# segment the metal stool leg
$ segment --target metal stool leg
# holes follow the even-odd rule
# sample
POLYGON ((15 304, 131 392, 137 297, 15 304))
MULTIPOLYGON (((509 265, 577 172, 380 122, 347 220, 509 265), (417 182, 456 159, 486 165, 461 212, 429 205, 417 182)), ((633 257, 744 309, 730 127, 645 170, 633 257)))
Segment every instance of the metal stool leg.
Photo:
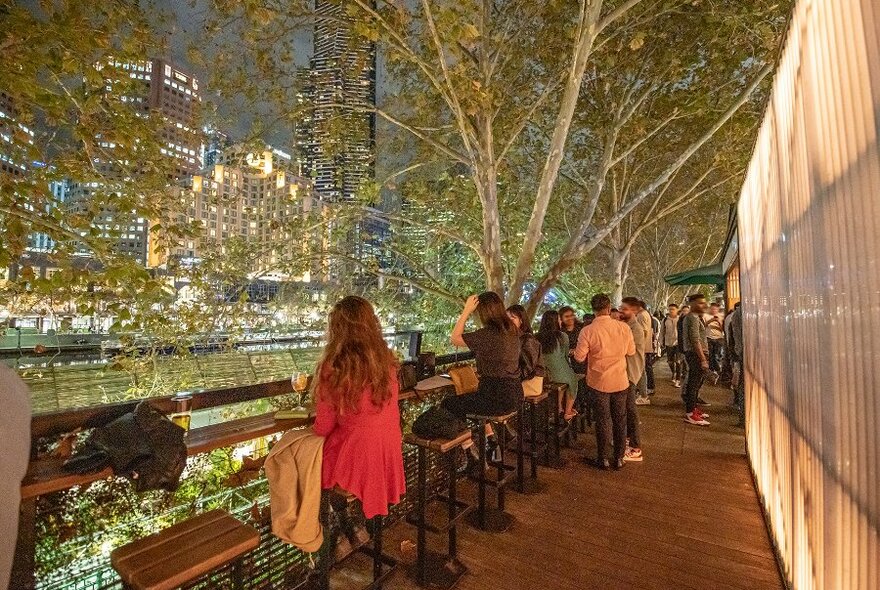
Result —
POLYGON ((524 412, 526 403, 524 402, 521 404, 519 416, 517 417, 518 423, 517 452, 517 485, 520 492, 525 492, 524 455, 525 421, 525 416, 524 412))
POLYGON ((530 410, 531 433, 530 438, 531 453, 530 455, 531 477, 537 481, 537 454, 536 450, 537 442, 537 436, 538 418, 537 414, 538 410, 536 404, 532 404, 530 410))
MULTIPOLYGON (((382 568, 383 564, 382 557, 382 547, 383 519, 382 515, 376 515, 373 520, 373 581, 379 581, 382 575, 382 568)), ((376 588, 381 590, 383 584, 379 583, 376 588)))
MULTIPOLYGON (((507 435, 506 424, 500 424, 496 436, 498 440, 500 455, 500 461, 497 466, 497 481, 501 481, 505 476, 505 452, 507 444, 507 435)), ((497 485, 497 509, 504 512, 505 506, 505 485, 497 485)))
POLYGON ((421 446, 418 449, 418 496, 417 500, 418 506, 417 549, 417 582, 422 586, 425 581, 425 566, 426 542, 425 515, 426 505, 426 485, 427 470, 426 449, 421 446))
POLYGON ((326 534, 319 555, 318 586, 319 590, 329 590, 329 575, 332 564, 331 562, 336 543, 336 527, 330 527, 330 505, 329 496, 330 492, 326 490, 322 490, 321 495, 320 516, 320 520, 326 534))
POLYGON ((480 464, 479 467, 478 490, 478 516, 480 528, 486 528, 486 483, 485 476, 486 454, 486 435, 485 431, 487 420, 480 420, 479 423, 478 444, 479 444, 478 452, 480 464))
MULTIPOLYGON (((457 516, 457 469, 454 454, 449 452, 448 462, 449 460, 449 487, 447 496, 448 500, 448 518, 450 522, 457 516)), ((457 526, 451 526, 448 531, 448 554, 451 559, 455 559, 457 555, 457 526)))

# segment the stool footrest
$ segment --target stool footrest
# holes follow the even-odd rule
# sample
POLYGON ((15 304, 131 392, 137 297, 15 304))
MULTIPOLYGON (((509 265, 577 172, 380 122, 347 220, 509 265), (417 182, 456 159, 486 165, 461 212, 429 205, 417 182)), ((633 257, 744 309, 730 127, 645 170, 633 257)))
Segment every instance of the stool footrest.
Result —
MULTIPOLYGON (((516 475, 516 466, 504 464, 501 468, 506 474, 498 480, 498 465, 490 465, 485 471, 491 473, 484 473, 485 485, 497 488, 506 486, 516 475)), ((470 478, 474 481, 479 481, 478 477, 472 477, 470 478)))
MULTIPOLYGON (((465 516, 473 510, 472 506, 462 501, 457 500, 454 502, 456 514, 452 519, 448 519, 448 514, 444 514, 443 518, 446 522, 438 523, 428 522, 427 517, 424 527, 427 531, 437 534, 445 533, 456 526, 465 516)), ((449 498, 444 495, 438 495, 428 500, 427 504, 437 504, 448 510, 449 498)), ((417 512, 415 510, 408 513, 405 518, 407 523, 417 527, 419 525, 417 512)))

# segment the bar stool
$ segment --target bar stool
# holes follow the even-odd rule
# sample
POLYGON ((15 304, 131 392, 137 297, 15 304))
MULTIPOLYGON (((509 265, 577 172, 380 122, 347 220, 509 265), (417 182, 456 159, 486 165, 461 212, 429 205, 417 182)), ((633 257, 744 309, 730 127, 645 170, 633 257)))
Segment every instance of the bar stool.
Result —
POLYGON ((545 390, 549 395, 548 414, 552 413, 544 423, 545 427, 544 434, 544 454, 539 465, 555 469, 563 469, 567 463, 561 455, 561 441, 567 434, 570 425, 565 422, 559 414, 557 410, 560 398, 564 396, 568 385, 561 383, 546 383, 545 390))
POLYGON ((512 490, 524 494, 536 494, 542 492, 544 487, 538 479, 537 468, 540 455, 546 443, 540 443, 538 439, 539 409, 543 409, 543 415, 546 416, 546 409, 549 397, 546 391, 537 396, 527 396, 523 398, 518 421, 518 438, 515 452, 517 456, 517 482, 512 490), (529 415, 530 431, 527 449, 525 441, 525 429, 526 415, 529 415), (525 477, 525 460, 527 456, 530 463, 530 478, 525 477))
POLYGON ((384 517, 380 515, 375 516, 371 521, 372 527, 371 543, 366 543, 357 547, 348 555, 334 563, 332 557, 335 552, 339 529, 330 525, 330 514, 331 496, 335 496, 337 500, 342 499, 339 503, 349 505, 355 501, 356 497, 352 494, 339 488, 332 490, 322 490, 321 496, 320 519, 324 530, 329 532, 321 549, 319 574, 317 587, 321 590, 330 590, 330 570, 343 564, 348 558, 357 553, 362 553, 372 558, 372 581, 360 589, 363 590, 381 590, 385 581, 395 572, 398 564, 397 560, 383 552, 383 537, 384 517))
POLYGON ((415 511, 408 514, 406 518, 407 522, 417 527, 417 560, 412 572, 419 586, 427 588, 448 590, 454 587, 460 579, 469 570, 457 559, 457 523, 473 509, 468 503, 457 500, 457 468, 454 451, 472 438, 469 430, 461 433, 453 439, 425 439, 410 433, 403 438, 405 443, 418 446, 418 485, 415 511), (448 473, 448 495, 435 494, 428 498, 427 491, 427 454, 429 450, 444 456, 448 473), (447 515, 445 522, 435 524, 426 521, 426 511, 428 502, 438 501, 446 505, 447 515), (428 550, 426 535, 428 531, 437 534, 448 533, 448 538, 446 555, 428 550))
POLYGON ((504 454, 506 438, 506 430, 504 426, 518 414, 514 411, 507 414, 489 416, 485 415, 468 414, 466 419, 477 422, 478 428, 478 446, 480 469, 477 479, 478 489, 478 509, 468 515, 468 523, 481 530, 488 532, 505 532, 512 526, 513 516, 504 511, 505 503, 505 489, 508 482, 515 473, 515 468, 504 463, 504 454), (500 425, 496 432, 501 452, 501 461, 495 465, 497 472, 497 478, 491 481, 486 474, 486 437, 485 428, 488 423, 500 425), (497 506, 494 510, 486 506, 486 485, 495 487, 497 491, 497 506))

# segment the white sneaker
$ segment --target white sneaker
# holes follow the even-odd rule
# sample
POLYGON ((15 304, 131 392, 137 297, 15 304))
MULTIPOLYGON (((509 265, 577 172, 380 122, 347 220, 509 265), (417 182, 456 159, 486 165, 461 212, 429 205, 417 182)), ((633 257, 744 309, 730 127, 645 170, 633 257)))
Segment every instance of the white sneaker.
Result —
POLYGON ((690 413, 692 414, 686 414, 685 421, 691 424, 703 426, 709 426, 710 422, 706 420, 703 415, 695 412, 690 413))
POLYGON ((643 462, 643 455, 641 449, 628 448, 626 451, 623 460, 629 462, 643 462))
POLYGON ((636 405, 651 405, 651 400, 647 397, 636 397, 635 402, 636 405))
POLYGON ((673 380, 672 382, 675 388, 679 388, 681 387, 681 383, 680 380, 673 380))

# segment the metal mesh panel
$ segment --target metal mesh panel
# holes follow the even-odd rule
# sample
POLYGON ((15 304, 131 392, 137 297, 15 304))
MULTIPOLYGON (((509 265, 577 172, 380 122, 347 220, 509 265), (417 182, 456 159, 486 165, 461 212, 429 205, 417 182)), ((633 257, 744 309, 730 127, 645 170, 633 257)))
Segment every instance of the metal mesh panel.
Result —
MULTIPOLYGON (((195 514, 215 508, 223 508, 260 531, 261 545, 240 560, 245 589, 271 589, 294 588, 304 580, 311 566, 310 556, 282 542, 272 534, 268 513, 268 484, 262 475, 243 486, 227 487, 224 481, 238 466, 235 449, 226 449, 191 458, 177 494, 154 492, 136 495, 125 480, 97 481, 86 489, 74 489, 41 497, 37 505, 38 543, 38 587, 42 590, 121 590, 121 582, 109 562, 109 552, 116 547, 185 520, 195 514)), ((411 510, 417 482, 417 453, 415 447, 404 445, 404 461, 408 493, 401 503, 393 508, 385 524, 393 524, 411 510)), ((233 564, 229 564, 187 585, 187 589, 232 588, 233 564)), ((408 432, 415 417, 442 398, 441 393, 424 400, 414 399, 401 402, 403 432, 408 432)), ((438 491, 448 484, 443 458, 434 453, 428 453, 428 490, 438 491)), ((352 513, 360 513, 359 507, 355 505, 352 513)), ((353 514, 355 518, 363 519, 362 514, 353 514)))

